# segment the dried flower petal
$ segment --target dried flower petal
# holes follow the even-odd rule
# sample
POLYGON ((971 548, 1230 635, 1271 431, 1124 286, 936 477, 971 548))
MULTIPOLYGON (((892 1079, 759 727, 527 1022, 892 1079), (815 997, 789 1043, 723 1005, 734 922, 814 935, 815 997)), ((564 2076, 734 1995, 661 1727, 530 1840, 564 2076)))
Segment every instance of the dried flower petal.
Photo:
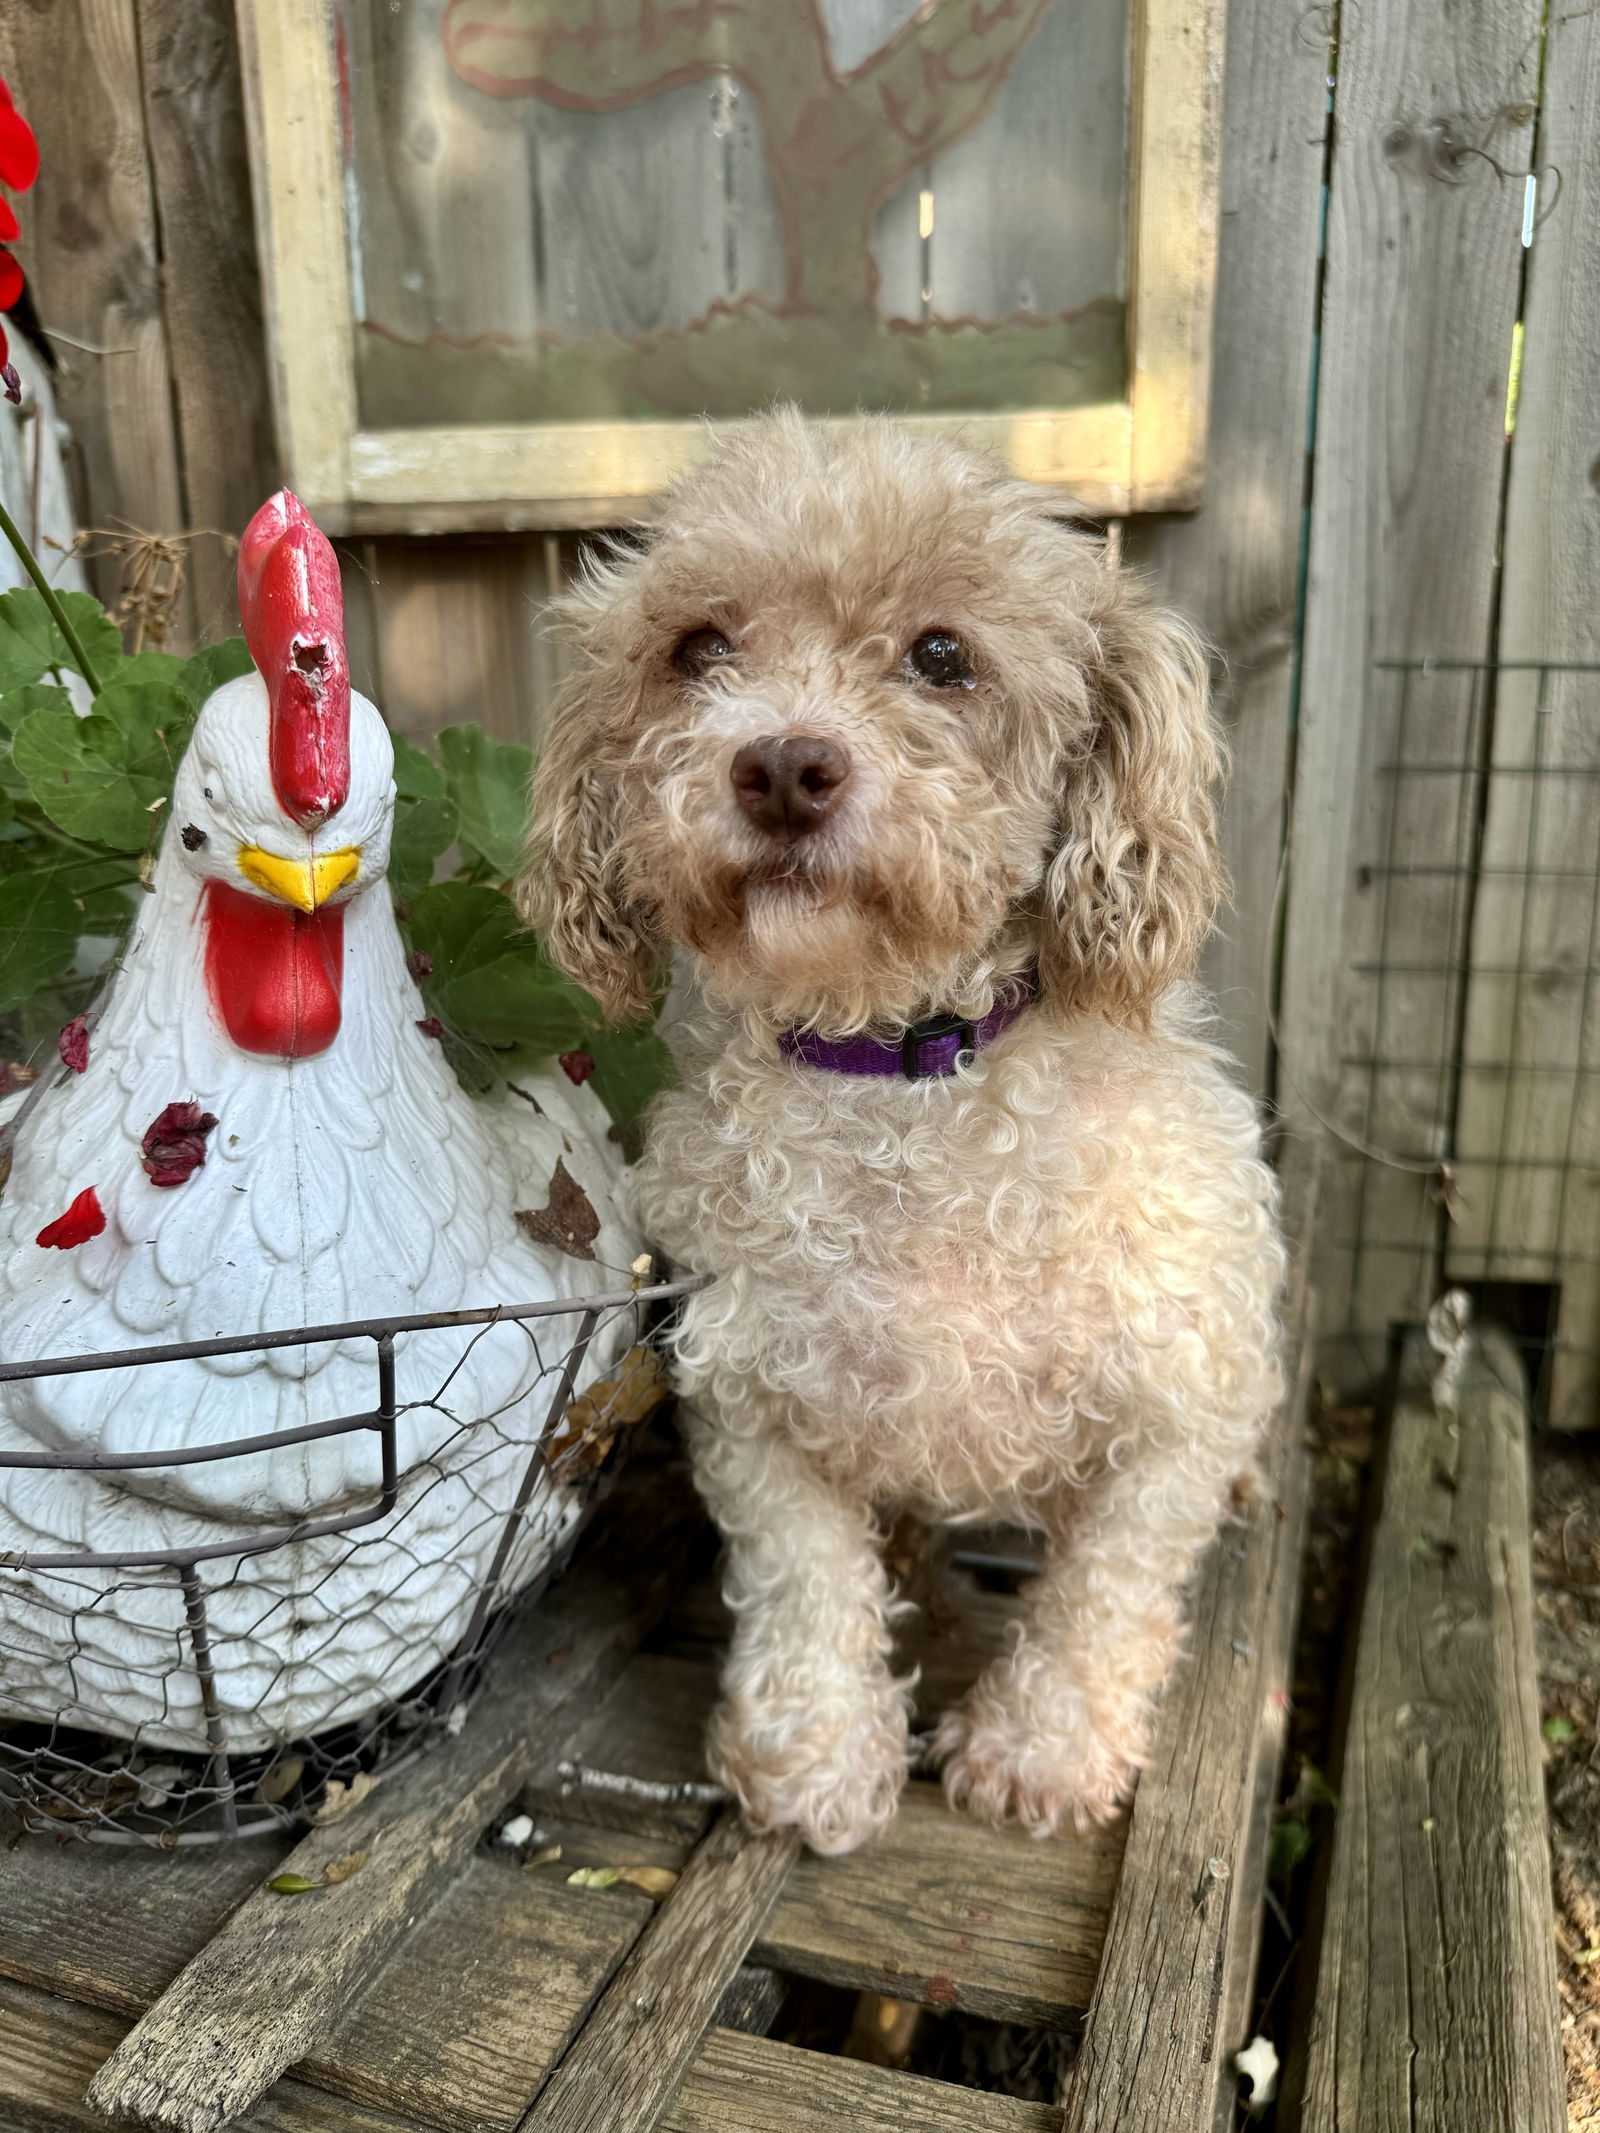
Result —
POLYGON ((202 1111, 196 1102, 181 1102, 168 1105, 145 1132, 141 1145, 141 1164, 153 1184, 164 1189, 181 1185, 206 1161, 206 1137, 219 1122, 214 1114, 202 1111))
POLYGON ((66 1250, 74 1248, 105 1231, 107 1221, 95 1188, 91 1186, 79 1193, 65 1212, 38 1232, 35 1242, 42 1247, 66 1250))
POLYGON ((87 1019, 83 1013, 71 1019, 59 1032, 58 1049, 62 1061, 73 1073, 81 1075, 86 1069, 89 1057, 89 1037, 87 1019))
POLYGON ((412 978, 419 981, 433 974, 434 966, 432 957, 424 951, 416 950, 407 957, 407 966, 412 978))
POLYGON ((595 1073, 597 1063, 591 1055, 581 1049, 564 1053, 558 1056, 558 1063, 569 1080, 579 1087, 595 1073))
POLYGON ((23 1062, 5 1060, 0 1062, 0 1097, 9 1095, 32 1084, 37 1078, 37 1070, 23 1062))
POLYGON ((440 1040, 444 1034, 444 1025, 437 1018, 431 1016, 417 1020, 416 1026, 427 1037, 440 1040))
MULTIPOLYGON (((4 392, 4 397, 13 404, 20 404, 22 397, 22 388, 20 376, 14 365, 8 360, 0 360, 0 386, 4 392)), ((7 355, 7 346, 3 332, 0 332, 0 359, 7 355)))

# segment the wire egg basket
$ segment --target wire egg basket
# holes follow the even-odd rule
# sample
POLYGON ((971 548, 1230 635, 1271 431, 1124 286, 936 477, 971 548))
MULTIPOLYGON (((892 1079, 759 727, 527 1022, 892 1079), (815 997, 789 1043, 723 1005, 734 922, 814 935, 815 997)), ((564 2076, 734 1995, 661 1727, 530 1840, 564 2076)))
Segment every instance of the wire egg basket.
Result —
POLYGON ((255 1530, 218 1518, 213 1536, 166 1548, 0 1551, 0 1814, 28 1833, 167 1849, 244 1838, 302 1824, 460 1731, 489 1653, 514 1608, 530 1604, 564 1566, 640 1420, 666 1393, 652 1330, 695 1279, 528 1304, 379 1318, 122 1351, 0 1364, 0 1383, 330 1343, 371 1342, 376 1398, 372 1408, 254 1437, 122 1453, 0 1450, 0 1499, 11 1469, 135 1488, 141 1471, 271 1455, 327 1437, 371 1438, 369 1483, 286 1521, 255 1530), (449 1396, 468 1352, 497 1328, 514 1329, 529 1351, 517 1398, 489 1417, 453 1415, 449 1396), (448 1373, 425 1400, 398 1398, 396 1357, 408 1334, 461 1328, 469 1335, 448 1373), (427 1455, 401 1464, 402 1430, 418 1410, 431 1410, 427 1455), (306 1737, 287 1737, 270 1719, 275 1708, 317 1711, 306 1737), (590 1352, 610 1358, 609 1375, 578 1388, 590 1352))

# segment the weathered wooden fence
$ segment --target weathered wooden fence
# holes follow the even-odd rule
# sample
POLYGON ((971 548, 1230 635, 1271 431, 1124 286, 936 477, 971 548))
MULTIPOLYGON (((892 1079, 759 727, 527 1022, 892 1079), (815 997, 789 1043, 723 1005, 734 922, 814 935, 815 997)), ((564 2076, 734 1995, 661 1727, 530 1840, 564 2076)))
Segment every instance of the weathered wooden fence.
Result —
MULTIPOLYGON (((1593 378, 1600 341, 1600 17, 1513 0, 1366 5, 1230 0, 1214 382, 1205 504, 1194 516, 1130 524, 1127 555, 1212 634, 1236 766, 1224 826, 1236 903, 1209 961, 1224 1028, 1252 1080, 1300 1131, 1342 1135, 1328 1231, 1327 1323, 1349 1382, 1372 1376, 1394 1323, 1420 1316, 1445 1276, 1509 1288, 1523 1323, 1560 1313, 1542 1396, 1561 1420, 1592 1421, 1600 1309, 1600 1015, 1594 1012, 1600 679, 1593 586, 1600 581, 1600 415, 1593 378)), ((228 0, 29 0, 0 14, 0 64, 40 134, 44 174, 24 205, 24 256, 57 359, 84 526, 183 536, 191 567, 175 630, 210 635, 228 622, 225 543, 274 478, 237 47, 228 0)), ((537 735, 558 666, 541 614, 572 562, 572 536, 532 532, 481 539, 357 539, 345 551, 355 675, 404 731, 474 716, 502 736, 537 735)), ((112 590, 117 558, 91 565, 112 590)))

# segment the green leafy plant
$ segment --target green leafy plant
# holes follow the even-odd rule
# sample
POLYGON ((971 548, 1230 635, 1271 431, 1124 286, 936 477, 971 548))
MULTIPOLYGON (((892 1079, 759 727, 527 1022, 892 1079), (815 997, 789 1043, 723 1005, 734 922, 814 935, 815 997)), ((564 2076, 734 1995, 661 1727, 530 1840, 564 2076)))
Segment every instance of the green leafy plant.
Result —
MULTIPOLYGON (((116 626, 89 594, 56 592, 39 583, 0 596, 0 1025, 14 1053, 26 1057, 85 1005, 115 962, 152 875, 176 771, 201 706, 216 687, 251 667, 242 638, 209 647, 186 659, 151 651, 125 656, 116 626)), ((395 738, 396 801, 389 882, 423 1000, 462 1081, 475 1091, 562 1054, 575 1078, 592 1077, 622 1139, 631 1140, 644 1106, 670 1075, 669 1055, 651 1026, 611 1029, 593 998, 565 978, 519 921, 506 890, 520 858, 532 752, 467 724, 443 729, 429 748, 395 738)))

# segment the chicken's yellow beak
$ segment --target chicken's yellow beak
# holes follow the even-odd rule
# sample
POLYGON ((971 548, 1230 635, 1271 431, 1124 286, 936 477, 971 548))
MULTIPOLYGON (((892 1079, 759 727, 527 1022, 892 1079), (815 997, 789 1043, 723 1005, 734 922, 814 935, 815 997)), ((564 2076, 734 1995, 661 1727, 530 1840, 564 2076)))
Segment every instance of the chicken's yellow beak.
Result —
POLYGON ((290 860, 249 845, 238 850, 238 866, 245 879, 276 898, 304 912, 311 913, 359 875, 360 851, 352 847, 306 861, 290 860))

